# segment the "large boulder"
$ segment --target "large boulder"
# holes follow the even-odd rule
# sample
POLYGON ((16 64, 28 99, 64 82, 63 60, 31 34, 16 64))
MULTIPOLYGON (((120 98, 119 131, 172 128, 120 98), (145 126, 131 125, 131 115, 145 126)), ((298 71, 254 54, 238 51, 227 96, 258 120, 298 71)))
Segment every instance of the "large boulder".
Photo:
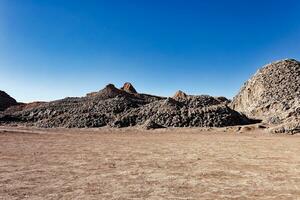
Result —
POLYGON ((153 129, 157 129, 166 128, 163 126, 158 124, 151 120, 147 120, 141 127, 147 130, 153 129))
POLYGON ((18 104, 16 100, 10 96, 5 92, 0 90, 0 111, 4 111, 6 109, 11 106, 13 106, 18 104))
MULTIPOLYGON (((300 110, 300 62, 293 59, 287 59, 269 64, 260 69, 251 79, 246 82, 239 92, 234 98, 230 106, 235 110, 243 113, 249 117, 263 120, 265 122, 272 124, 283 124, 289 121, 294 121, 294 124, 299 124, 300 110)), ((296 131, 299 128, 295 127, 296 131)), ((285 130, 284 128, 280 130, 285 130)))

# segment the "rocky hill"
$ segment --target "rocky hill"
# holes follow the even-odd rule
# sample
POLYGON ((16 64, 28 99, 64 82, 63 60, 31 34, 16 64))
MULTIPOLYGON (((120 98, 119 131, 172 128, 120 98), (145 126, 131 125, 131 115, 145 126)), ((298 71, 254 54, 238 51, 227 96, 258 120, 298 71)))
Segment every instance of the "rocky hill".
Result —
POLYGON ((241 112, 250 117, 260 119, 267 123, 277 125, 279 126, 273 130, 276 132, 288 132, 292 133, 300 130, 300 62, 292 59, 286 59, 266 65, 257 72, 251 79, 246 82, 239 92, 234 98, 230 106, 235 110, 241 112))
POLYGON ((122 87, 118 88, 111 84, 102 89, 97 92, 90 93, 83 97, 72 97, 46 103, 44 102, 37 102, 29 104, 19 104, 12 98, 4 92, 0 92, 0 107, 2 111, 0 113, 0 124, 19 124, 29 126, 44 127, 48 128, 57 127, 100 127, 104 126, 119 127, 139 126, 147 128, 176 127, 219 127, 248 124, 254 122, 254 119, 261 120, 265 123, 269 124, 272 132, 279 133, 295 133, 300 132, 300 63, 292 59, 286 59, 266 65, 244 84, 240 91, 234 98, 232 102, 224 97, 214 97, 206 95, 189 95, 180 90, 176 92, 173 97, 162 97, 146 94, 138 93, 131 83, 125 83, 122 87))
POLYGON ((146 94, 138 93, 131 83, 125 83, 122 87, 118 88, 111 84, 102 89, 97 92, 90 93, 83 97, 72 97, 50 102, 36 102, 28 104, 19 104, 14 99, 4 92, 0 90, 0 124, 21 125, 51 128, 54 127, 75 127, 79 128, 88 127, 100 127, 104 126, 119 127, 140 126, 146 128, 179 127, 219 127, 248 124, 254 122, 254 118, 270 125, 270 131, 277 133, 295 133, 300 132, 300 63, 292 59, 286 59, 266 65, 257 72, 250 80, 246 82, 239 92, 234 98, 232 102, 224 97, 214 97, 206 95, 189 95, 180 90, 176 92, 173 97, 162 97, 146 94))
POLYGON ((129 83, 125 83, 123 87, 119 89, 112 84, 108 84, 105 88, 97 92, 90 93, 83 97, 67 98, 47 103, 41 103, 32 107, 28 106, 21 110, 15 110, 15 112, 8 112, 0 118, 0 122, 5 123, 12 124, 16 123, 25 125, 50 128, 51 127, 97 127, 108 126, 115 127, 144 126, 148 128, 167 127, 220 127, 234 125, 246 124, 251 122, 248 118, 233 110, 227 106, 229 101, 225 98, 207 96, 205 95, 195 96, 183 94, 177 97, 171 98, 160 97, 146 94, 137 93, 133 86, 129 83))
POLYGON ((6 109, 11 106, 13 106, 18 104, 16 100, 10 96, 5 92, 0 90, 0 111, 4 111, 6 109))

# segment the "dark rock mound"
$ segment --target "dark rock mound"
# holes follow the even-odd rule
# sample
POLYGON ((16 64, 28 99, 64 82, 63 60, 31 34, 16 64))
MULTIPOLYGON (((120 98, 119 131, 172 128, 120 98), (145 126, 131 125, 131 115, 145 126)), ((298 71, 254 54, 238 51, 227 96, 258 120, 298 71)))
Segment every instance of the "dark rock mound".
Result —
POLYGON ((125 97, 137 100, 139 100, 142 102, 150 102, 162 99, 164 98, 162 97, 146 94, 142 94, 136 93, 135 89, 133 87, 130 83, 125 83, 123 87, 120 89, 116 88, 113 84, 109 84, 105 86, 105 88, 97 92, 88 93, 86 97, 89 98, 95 98, 99 100, 103 100, 118 97, 125 97), (132 87, 129 86, 131 85, 132 87), (128 85, 128 89, 127 87, 128 85))
POLYGON ((18 104, 16 100, 10 96, 5 92, 0 90, 0 111, 4 111, 6 109, 11 106, 13 106, 18 104))
POLYGON ((236 125, 247 124, 252 123, 248 118, 233 110, 226 105, 221 103, 217 100, 209 96, 204 95, 202 96, 194 96, 184 101, 177 101, 172 98, 168 98, 165 100, 161 100, 150 103, 127 111, 120 116, 114 123, 115 126, 120 127, 125 127, 130 126, 141 125, 145 123, 149 119, 150 119, 159 124, 166 127, 220 127, 236 125))
POLYGON ((130 95, 126 92, 117 88, 112 84, 109 84, 105 86, 105 88, 97 92, 93 92, 86 95, 89 97, 95 97, 103 99, 113 98, 117 96, 126 96, 130 95))
POLYGON ((16 123, 33 126, 49 128, 56 127, 75 127, 79 128, 108 126, 117 127, 141 126, 150 123, 150 125, 154 123, 161 126, 166 127, 219 127, 244 124, 250 123, 248 118, 233 110, 226 105, 227 100, 213 97, 206 95, 195 96, 189 95, 184 95, 184 98, 165 98, 145 94, 131 93, 118 89, 110 84, 98 92, 79 98, 73 97, 37 105, 27 109, 15 110, 0 117, 0 123, 16 123))
POLYGON ((143 102, 138 99, 132 99, 126 96, 117 96, 113 98, 102 99, 85 97, 81 98, 68 98, 61 100, 47 103, 40 106, 36 108, 15 113, 14 115, 18 116, 20 120, 30 124, 30 123, 36 126, 41 127, 49 128, 54 127, 65 127, 69 128, 74 127, 82 128, 87 127, 100 127, 108 125, 119 115, 123 112, 129 109, 137 107, 143 102))
POLYGON ((230 101, 224 97, 214 97, 207 95, 186 95, 185 98, 176 98, 177 101, 185 104, 189 106, 189 107, 196 108, 210 106, 214 105, 223 104, 225 105, 230 101))

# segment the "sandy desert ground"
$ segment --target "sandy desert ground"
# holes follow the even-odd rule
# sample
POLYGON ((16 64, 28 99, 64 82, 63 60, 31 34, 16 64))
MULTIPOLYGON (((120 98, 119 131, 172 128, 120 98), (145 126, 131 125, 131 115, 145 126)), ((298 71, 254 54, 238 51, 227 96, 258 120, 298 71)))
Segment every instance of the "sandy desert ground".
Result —
POLYGON ((87 130, 71 129, 37 129, 0 127, 0 199, 181 199, 300 199, 300 137, 296 135, 292 136, 284 135, 271 135, 257 131, 239 132, 234 128, 206 130, 202 129, 167 129, 146 131, 135 129, 91 129, 87 130))

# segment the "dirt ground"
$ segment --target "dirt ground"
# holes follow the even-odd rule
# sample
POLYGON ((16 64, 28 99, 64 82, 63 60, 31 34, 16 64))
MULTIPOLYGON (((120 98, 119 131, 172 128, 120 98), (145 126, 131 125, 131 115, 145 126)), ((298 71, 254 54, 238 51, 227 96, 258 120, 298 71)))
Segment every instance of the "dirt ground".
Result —
POLYGON ((300 137, 296 135, 292 136, 278 136, 252 131, 243 133, 228 129, 205 130, 201 129, 172 129, 145 131, 134 129, 93 129, 89 130, 63 129, 20 129, 0 127, 0 199, 136 199, 270 199, 300 199, 300 137))

